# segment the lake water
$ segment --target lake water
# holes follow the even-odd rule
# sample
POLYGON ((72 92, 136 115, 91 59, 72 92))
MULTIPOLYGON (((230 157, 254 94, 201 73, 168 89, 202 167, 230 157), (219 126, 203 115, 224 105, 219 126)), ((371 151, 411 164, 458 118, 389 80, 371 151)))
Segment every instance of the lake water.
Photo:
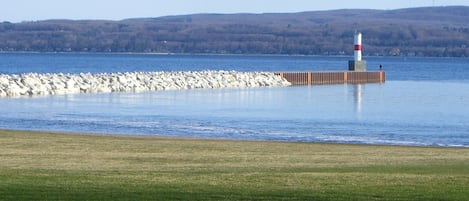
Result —
MULTIPOLYGON (((377 69, 381 63, 387 73, 387 82, 383 84, 306 86, 298 87, 172 91, 133 93, 91 94, 26 98, 0 98, 0 128, 14 129, 64 131, 98 133, 133 134, 252 140, 272 140, 289 141, 434 146, 469 147, 469 58, 428 58, 372 57, 367 59, 369 70, 377 69)), ((216 70, 258 71, 290 71, 343 70, 347 68, 348 57, 280 56, 243 56, 171 55, 93 54, 0 54, 0 73, 24 73, 28 72, 57 73, 147 71, 190 71, 211 69, 216 70)))

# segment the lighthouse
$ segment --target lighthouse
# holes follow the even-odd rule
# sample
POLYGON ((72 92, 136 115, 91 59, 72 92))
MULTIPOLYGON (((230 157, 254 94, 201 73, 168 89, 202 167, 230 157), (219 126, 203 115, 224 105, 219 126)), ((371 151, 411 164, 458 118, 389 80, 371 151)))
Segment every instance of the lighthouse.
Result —
POLYGON ((354 60, 357 61, 361 61, 362 59, 362 34, 359 32, 355 34, 354 41, 354 60))
POLYGON ((366 70, 366 61, 362 60, 362 33, 358 32, 356 32, 354 38, 354 60, 350 60, 349 63, 349 71, 365 72, 366 70))

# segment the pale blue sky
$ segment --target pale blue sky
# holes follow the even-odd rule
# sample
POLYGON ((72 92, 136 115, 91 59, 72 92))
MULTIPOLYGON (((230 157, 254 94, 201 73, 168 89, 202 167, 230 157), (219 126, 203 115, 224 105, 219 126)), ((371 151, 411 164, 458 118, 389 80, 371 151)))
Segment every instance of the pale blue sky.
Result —
POLYGON ((9 21, 13 22, 43 20, 46 19, 104 19, 117 20, 129 18, 148 17, 156 17, 170 15, 190 14, 199 13, 255 13, 278 12, 292 12, 326 10, 349 8, 390 9, 428 6, 469 5, 469 0, 358 0, 328 0, 324 1, 302 0, 0 0, 0 21, 9 21))

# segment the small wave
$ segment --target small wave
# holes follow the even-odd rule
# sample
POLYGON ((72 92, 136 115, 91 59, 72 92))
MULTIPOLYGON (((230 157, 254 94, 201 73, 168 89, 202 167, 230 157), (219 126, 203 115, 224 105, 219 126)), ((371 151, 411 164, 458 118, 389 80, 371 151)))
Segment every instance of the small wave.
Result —
POLYGON ((326 135, 322 135, 320 136, 316 136, 316 139, 320 141, 327 142, 349 143, 366 144, 376 144, 395 145, 399 145, 418 146, 428 146, 428 144, 420 142, 391 139, 387 139, 378 137, 358 136, 326 135))

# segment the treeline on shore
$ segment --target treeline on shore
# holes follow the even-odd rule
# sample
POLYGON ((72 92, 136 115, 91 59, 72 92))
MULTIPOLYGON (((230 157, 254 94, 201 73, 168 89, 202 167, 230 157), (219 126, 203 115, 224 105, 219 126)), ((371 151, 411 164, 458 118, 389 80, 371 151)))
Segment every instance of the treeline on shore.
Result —
POLYGON ((364 33, 364 54, 376 56, 426 56, 449 57, 469 57, 469 7, 459 7, 434 7, 391 10, 341 10, 280 14, 202 14, 153 18, 131 19, 118 21, 84 20, 77 21, 67 20, 54 20, 14 23, 6 22, 0 23, 0 52, 30 51, 39 52, 129 52, 216 54, 274 54, 297 55, 353 55, 353 35, 356 30, 364 33))

